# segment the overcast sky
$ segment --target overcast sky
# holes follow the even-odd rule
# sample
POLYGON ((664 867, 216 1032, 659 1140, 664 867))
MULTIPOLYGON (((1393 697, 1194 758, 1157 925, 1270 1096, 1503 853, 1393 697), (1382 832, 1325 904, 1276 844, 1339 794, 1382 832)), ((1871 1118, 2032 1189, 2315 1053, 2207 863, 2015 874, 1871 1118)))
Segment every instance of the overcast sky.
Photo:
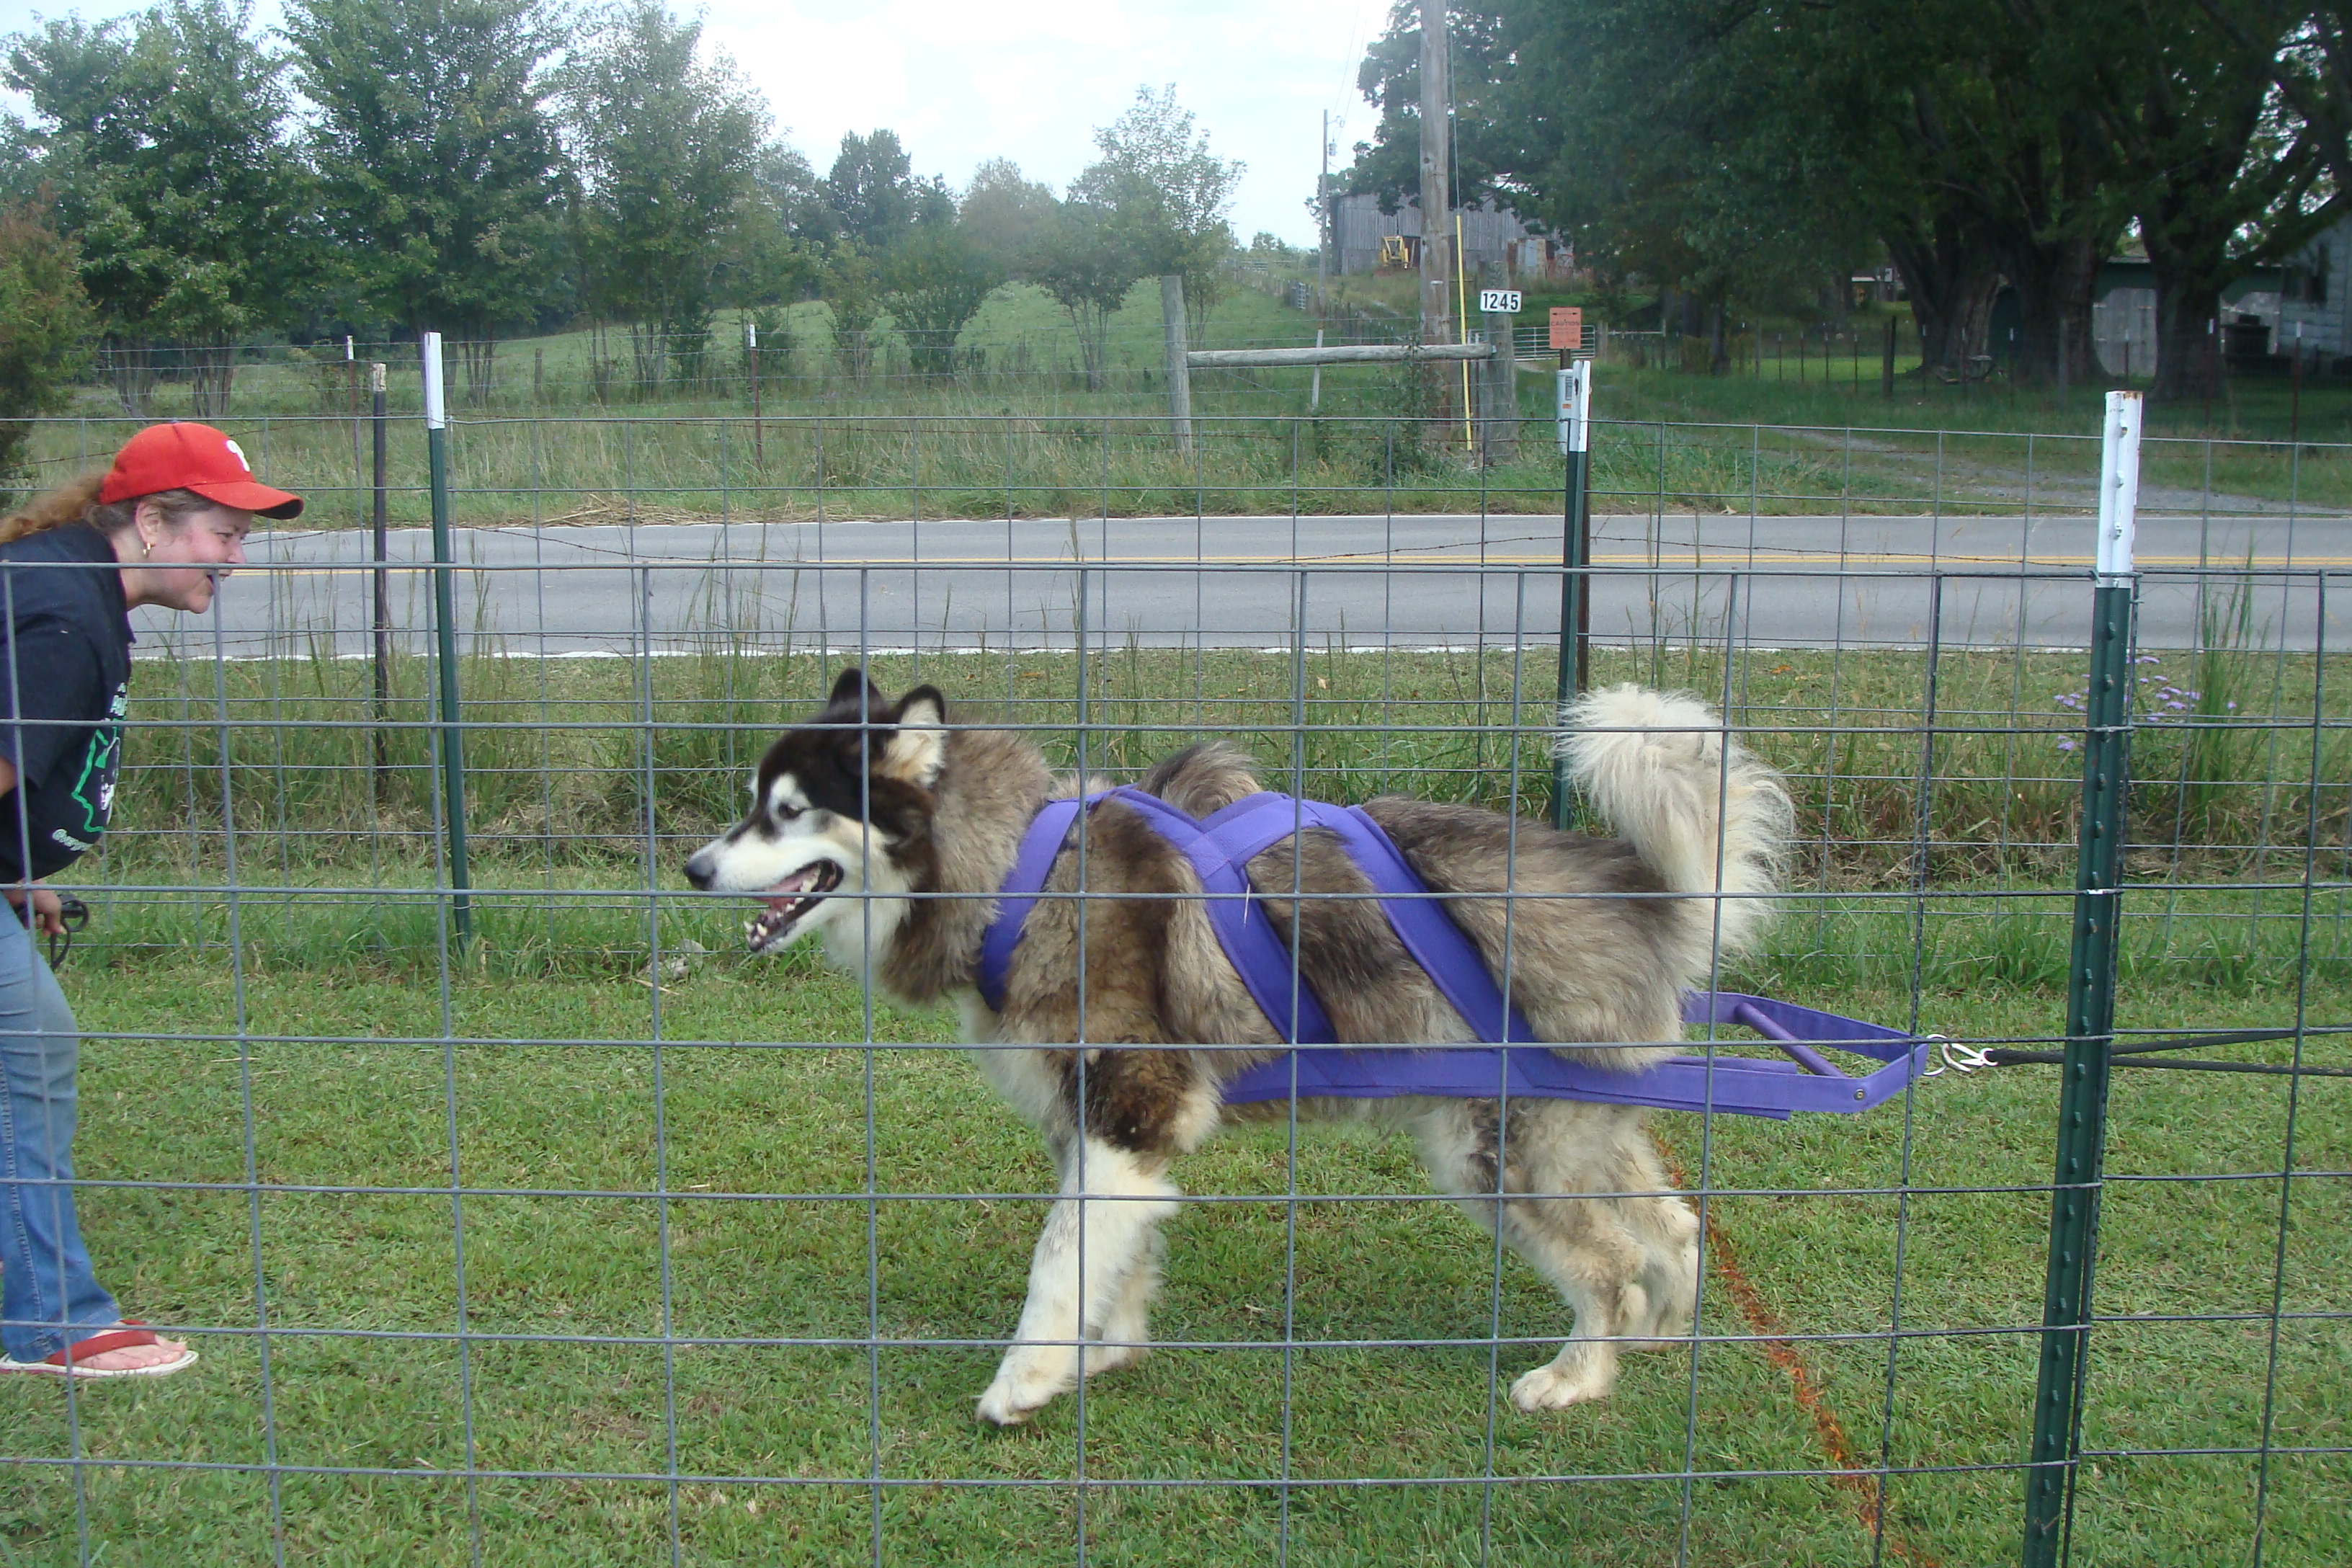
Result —
MULTIPOLYGON (((1350 142, 1369 135, 1374 117, 1353 91, 1354 71, 1370 37, 1383 26, 1390 0, 1036 0, 1004 7, 938 0, 872 0, 847 5, 807 0, 711 0, 705 41, 728 50, 768 96, 778 125, 823 173, 845 132, 890 127, 900 134, 919 174, 940 174, 961 186, 982 159, 1004 155, 1058 190, 1092 158, 1091 132, 1124 110, 1139 85, 1172 83, 1220 155, 1247 163, 1231 219, 1241 239, 1267 228, 1296 243, 1311 242, 1315 226, 1304 205, 1313 194, 1321 111, 1346 119, 1334 133, 1344 163, 1350 142)), ((87 0, 80 5, 0 0, 0 31, 16 32, 39 14, 100 18, 144 9, 139 0, 87 0)), ((276 0, 262 0, 256 12, 267 23, 278 16, 276 0)))

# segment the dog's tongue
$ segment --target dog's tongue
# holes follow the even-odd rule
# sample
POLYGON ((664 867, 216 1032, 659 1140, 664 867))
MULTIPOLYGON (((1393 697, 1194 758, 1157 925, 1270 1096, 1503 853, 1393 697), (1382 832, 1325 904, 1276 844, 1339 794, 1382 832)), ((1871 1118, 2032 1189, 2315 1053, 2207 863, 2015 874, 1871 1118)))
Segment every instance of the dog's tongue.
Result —
POLYGON ((781 910, 795 901, 797 895, 808 889, 815 881, 820 867, 812 865, 784 880, 772 889, 768 903, 769 909, 781 910))

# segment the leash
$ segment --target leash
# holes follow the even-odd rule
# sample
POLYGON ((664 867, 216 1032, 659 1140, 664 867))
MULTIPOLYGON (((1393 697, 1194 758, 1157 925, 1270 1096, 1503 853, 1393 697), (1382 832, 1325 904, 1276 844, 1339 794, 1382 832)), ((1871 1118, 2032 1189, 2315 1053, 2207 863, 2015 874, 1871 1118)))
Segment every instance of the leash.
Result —
MULTIPOLYGON (((72 895, 59 895, 59 914, 61 930, 48 933, 49 966, 53 971, 62 965, 70 951, 74 935, 87 928, 91 913, 86 903, 72 895)), ((10 906, 12 913, 29 932, 34 929, 30 900, 10 906)))
MULTIPOLYGON (((2159 1053, 2294 1039, 2299 1032, 2290 1029, 2205 1032, 2160 1040, 2109 1045, 2110 1066, 2294 1077, 2352 1078, 2352 1068, 2197 1060, 2146 1059, 2159 1053)), ((1955 1040, 1939 1044, 1943 1067, 1963 1075, 1990 1068, 2021 1065, 2057 1065, 2065 1060, 2062 1050, 2004 1047, 1978 1048, 1955 1040)), ((2305 1037, 2334 1034, 2341 1031, 2321 1028, 2300 1031, 2305 1037)))
POLYGON ((1566 1099, 1785 1119, 1798 1110, 1851 1112, 1876 1106, 1924 1076, 1937 1042, 1838 1016, 1739 993, 1704 993, 1685 998, 1685 1022, 1750 1027, 1781 1049, 1786 1061, 1721 1054, 1677 1055, 1637 1072, 1611 1070, 1558 1057, 1505 999, 1475 947, 1369 814, 1268 792, 1250 795, 1202 820, 1139 790, 1124 787, 1045 804, 1024 835, 982 945, 976 980, 984 1002, 1002 1012, 1013 951, 1078 815, 1111 799, 1130 807, 1195 867, 1213 928, 1240 978, 1289 1050, 1224 1082, 1222 1098, 1230 1104, 1305 1098, 1505 1097, 1566 1099), (1486 1047, 1340 1047, 1326 1013, 1279 934, 1244 870, 1250 858, 1308 826, 1334 833, 1369 881, 1400 941, 1486 1047), (1817 1047, 1859 1055, 1883 1065, 1860 1079, 1843 1073, 1817 1047))
POLYGON ((86 903, 71 895, 59 895, 60 930, 49 934, 50 966, 53 971, 62 965, 70 951, 74 936, 88 927, 91 913, 86 903))

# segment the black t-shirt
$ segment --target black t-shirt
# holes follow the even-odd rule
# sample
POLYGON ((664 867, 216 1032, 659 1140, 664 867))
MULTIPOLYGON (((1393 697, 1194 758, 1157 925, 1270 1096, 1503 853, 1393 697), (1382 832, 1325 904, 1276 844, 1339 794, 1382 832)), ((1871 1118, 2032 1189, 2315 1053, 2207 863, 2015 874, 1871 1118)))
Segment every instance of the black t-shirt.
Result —
POLYGON ((0 879, 44 878, 64 868, 94 846, 108 826, 115 791, 133 639, 115 552, 108 539, 85 524, 51 529, 0 546, 0 619, 6 630, 0 646, 0 755, 16 766, 19 786, 0 797, 0 879))

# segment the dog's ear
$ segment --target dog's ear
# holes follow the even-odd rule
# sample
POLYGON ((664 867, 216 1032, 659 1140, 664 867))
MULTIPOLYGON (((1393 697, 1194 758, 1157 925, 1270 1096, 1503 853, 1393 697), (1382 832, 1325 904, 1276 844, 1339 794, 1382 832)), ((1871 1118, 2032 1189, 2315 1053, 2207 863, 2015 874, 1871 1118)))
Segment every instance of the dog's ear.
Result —
POLYGON ((853 666, 845 669, 836 679, 828 697, 827 712, 829 717, 855 722, 863 720, 881 721, 887 711, 888 704, 883 693, 867 677, 860 667, 853 666))
POLYGON ((944 762, 946 713, 942 693, 927 684, 909 692, 901 700, 896 718, 896 727, 879 753, 875 772, 929 789, 936 782, 944 762))

